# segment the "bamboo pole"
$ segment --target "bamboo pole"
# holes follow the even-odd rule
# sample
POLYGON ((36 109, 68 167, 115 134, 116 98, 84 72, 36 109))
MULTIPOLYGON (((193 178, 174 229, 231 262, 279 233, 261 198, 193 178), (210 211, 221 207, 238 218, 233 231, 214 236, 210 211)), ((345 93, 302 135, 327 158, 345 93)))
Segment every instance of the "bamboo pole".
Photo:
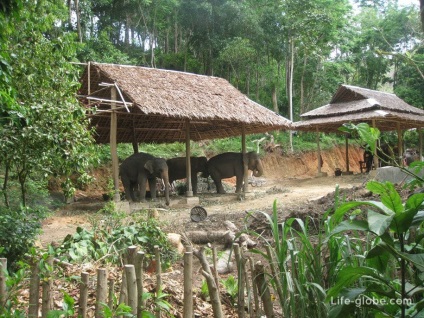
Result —
POLYGON ((7 298, 6 292, 7 293, 6 283, 7 263, 7 259, 5 258, 0 258, 0 304, 2 307, 5 303, 7 298))
POLYGON ((131 307, 131 312, 134 316, 137 315, 137 310, 138 306, 137 301, 137 283, 135 270, 135 266, 132 264, 127 264, 129 265, 125 265, 125 269, 127 282, 128 294, 128 306, 131 307))
POLYGON ((98 318, 102 318, 103 316, 103 309, 104 305, 102 305, 107 303, 107 270, 104 268, 98 268, 97 271, 97 283, 96 294, 95 313, 95 317, 98 318))
POLYGON ((259 262, 258 261, 255 265, 254 269, 255 283, 258 289, 258 292, 261 297, 266 317, 268 318, 272 318, 274 317, 273 306, 271 298, 270 293, 265 277, 264 265, 259 262))
POLYGON ((142 311, 145 305, 145 300, 143 299, 143 295, 144 289, 143 291, 144 271, 144 265, 145 253, 142 251, 138 251, 140 252, 137 252, 135 268, 136 270, 137 287, 138 297, 138 303, 137 318, 141 318, 142 314, 142 311))
POLYGON ((349 141, 348 143, 349 138, 348 134, 346 134, 345 139, 345 150, 346 166, 346 172, 349 173, 349 167, 350 169, 349 164, 350 166, 349 161, 349 141))
POLYGON ((39 268, 40 262, 35 260, 34 260, 31 265, 30 287, 29 292, 29 300, 28 317, 38 317, 39 308, 40 290, 40 266, 39 268))
POLYGON ((244 318, 245 316, 245 300, 244 295, 245 289, 244 291, 245 277, 245 268, 244 270, 245 263, 242 257, 240 247, 238 243, 233 243, 235 258, 237 267, 238 277, 238 298, 237 307, 238 317, 240 318, 244 318))
POLYGON ((79 307, 78 313, 78 317, 84 318, 87 317, 87 309, 88 293, 89 273, 85 272, 81 272, 81 281, 79 285, 80 290, 79 307))
POLYGON ((423 159, 423 133, 421 128, 417 128, 419 136, 419 160, 422 161, 423 159))
POLYGON ((194 318, 193 311, 193 290, 192 286, 193 272, 193 255, 191 246, 187 246, 184 255, 184 294, 183 317, 188 318, 194 318))
MULTIPOLYGON (((51 272, 50 272, 45 275, 48 276, 44 278, 42 285, 42 318, 46 318, 49 311, 52 310, 52 306, 53 304, 51 292, 53 284, 52 278, 51 276, 51 272)), ((51 268, 53 267, 53 258, 51 255, 47 260, 48 267, 51 268)))

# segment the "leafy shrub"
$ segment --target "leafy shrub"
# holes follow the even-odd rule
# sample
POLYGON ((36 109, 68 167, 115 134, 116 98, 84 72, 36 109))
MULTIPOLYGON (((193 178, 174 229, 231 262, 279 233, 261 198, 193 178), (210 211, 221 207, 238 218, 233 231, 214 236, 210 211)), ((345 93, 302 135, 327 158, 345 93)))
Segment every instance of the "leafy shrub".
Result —
POLYGON ((123 253, 125 253, 128 247, 133 245, 138 246, 145 252, 147 260, 154 258, 154 246, 161 246, 161 259, 163 269, 168 268, 174 260, 176 260, 177 254, 175 250, 168 241, 167 236, 160 228, 157 221, 152 219, 125 224, 122 214, 109 217, 105 218, 100 226, 95 226, 90 230, 78 227, 75 234, 66 236, 63 242, 56 250, 56 255, 61 257, 70 262, 74 262, 96 260, 100 260, 103 262, 118 263, 123 253))
POLYGON ((37 236, 41 230, 41 221, 45 216, 45 212, 40 209, 34 209, 21 207, 20 209, 12 209, 0 207, 0 257, 4 257, 7 258, 9 267, 13 267, 17 261, 21 260, 25 254, 33 244, 37 236))

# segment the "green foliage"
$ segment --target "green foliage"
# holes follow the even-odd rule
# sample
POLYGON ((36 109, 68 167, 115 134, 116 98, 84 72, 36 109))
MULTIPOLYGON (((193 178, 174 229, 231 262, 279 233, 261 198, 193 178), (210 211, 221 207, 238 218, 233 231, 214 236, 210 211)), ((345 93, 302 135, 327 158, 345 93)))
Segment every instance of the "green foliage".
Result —
POLYGON ((230 275, 226 278, 228 279, 222 279, 221 282, 225 289, 225 291, 228 295, 230 298, 232 304, 235 304, 238 294, 238 281, 231 275, 230 275))
POLYGON ((52 310, 47 313, 47 318, 54 318, 69 317, 73 317, 75 313, 74 304, 75 304, 75 300, 68 293, 64 292, 63 291, 64 296, 64 300, 62 306, 62 310, 52 310))
POLYGON ((159 312, 169 314, 172 307, 171 305, 166 299, 169 295, 165 293, 164 294, 160 288, 159 290, 156 294, 147 292, 143 293, 142 298, 143 300, 146 304, 145 308, 150 310, 143 310, 142 313, 142 317, 148 318, 155 317, 151 312, 159 312))
POLYGON ((78 227, 75 234, 67 236, 59 247, 55 251, 56 255, 65 259, 70 262, 77 262, 95 260, 105 263, 113 263, 118 264, 122 256, 126 251, 129 246, 134 245, 139 246, 146 254, 146 259, 149 260, 154 257, 154 246, 160 246, 162 267, 165 269, 170 267, 172 262, 176 260, 177 254, 168 241, 166 234, 162 232, 157 221, 153 219, 145 221, 126 222, 124 214, 102 215, 101 223, 93 226, 91 230, 78 227))
MULTIPOLYGON (((359 231, 371 234, 367 252, 361 257, 365 256, 364 262, 342 268, 338 274, 336 284, 330 288, 327 294, 327 300, 336 298, 338 302, 331 310, 330 317, 339 317, 351 311, 354 303, 366 304, 366 299, 372 299, 374 303, 366 309, 360 308, 370 314, 375 315, 379 313, 391 316, 405 317, 406 313, 415 315, 422 311, 419 303, 422 293, 421 287, 422 282, 424 249, 420 239, 416 242, 411 236, 413 230, 417 238, 422 236, 422 220, 420 216, 420 210, 424 200, 424 193, 419 193, 411 195, 403 204, 399 194, 390 182, 382 183, 372 181, 367 184, 367 189, 380 196, 381 202, 348 202, 341 205, 335 212, 333 218, 340 218, 352 210, 362 206, 366 208, 366 215, 355 213, 351 214, 349 219, 341 222, 333 231, 330 237, 342 232, 359 231), (340 303, 340 298, 349 299, 350 304, 345 301, 340 303)), ((360 257, 354 253, 352 257, 360 257)))
POLYGON ((0 257, 4 257, 8 259, 8 266, 11 268, 15 268, 18 261, 22 260, 33 244, 37 236, 41 230, 41 222, 46 216, 45 211, 38 209, 34 209, 21 207, 20 209, 12 209, 0 207, 0 257))
MULTIPOLYGON (((6 279, 6 293, 2 303, 0 303, 0 317, 21 318, 26 317, 25 312, 13 308, 17 308, 20 303, 19 295, 24 287, 29 274, 27 270, 26 264, 20 262, 19 267, 16 271, 11 272, 6 269, 3 269, 4 276, 6 279)), ((1 247, 0 250, 1 253, 1 247)))
POLYGON ((202 281, 202 283, 200 291, 200 295, 202 298, 202 299, 206 300, 209 296, 209 291, 207 282, 204 278, 202 281))

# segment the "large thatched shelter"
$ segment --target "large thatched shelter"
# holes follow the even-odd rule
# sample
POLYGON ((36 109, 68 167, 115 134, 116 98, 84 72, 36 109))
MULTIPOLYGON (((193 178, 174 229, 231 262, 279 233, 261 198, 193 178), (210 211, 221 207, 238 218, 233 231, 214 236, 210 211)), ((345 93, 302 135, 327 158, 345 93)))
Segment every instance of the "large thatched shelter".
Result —
POLYGON ((90 115, 92 125, 96 131, 95 140, 100 143, 109 143, 110 137, 110 118, 112 98, 111 93, 111 88, 116 89, 116 109, 118 124, 117 142, 165 142, 186 141, 186 123, 190 122, 190 140, 199 140, 221 138, 290 128, 291 122, 283 117, 249 99, 226 80, 221 78, 174 71, 133 66, 95 63, 91 63, 86 69, 82 77, 82 85, 79 94, 89 109, 94 110, 90 115))
MULTIPOLYGON (((365 122, 372 126, 377 128, 382 131, 397 131, 399 139, 398 146, 400 158, 402 151, 402 130, 424 127, 424 111, 408 104, 394 94, 348 85, 341 85, 328 104, 308 112, 301 115, 302 120, 293 124, 295 130, 322 132, 341 132, 337 129, 345 123, 354 123, 365 122)), ((348 158, 346 155, 346 167, 348 172, 348 158)), ((374 156, 376 160, 378 156, 374 156)))
MULTIPOLYGON (((291 122, 283 117, 249 99, 224 79, 182 72, 134 66, 97 63, 88 63, 81 79, 82 85, 78 93, 80 99, 86 106, 91 125, 95 130, 95 140, 99 143, 132 143, 136 152, 138 143, 151 142, 159 143, 178 142, 186 142, 187 151, 186 156, 190 157, 189 141, 222 138, 234 136, 243 136, 250 134, 291 128, 291 122)), ((117 189, 117 158, 113 159, 115 169, 115 189, 117 189)), ((245 152, 245 141, 242 146, 245 152)), ((112 145, 112 157, 114 151, 112 145)))

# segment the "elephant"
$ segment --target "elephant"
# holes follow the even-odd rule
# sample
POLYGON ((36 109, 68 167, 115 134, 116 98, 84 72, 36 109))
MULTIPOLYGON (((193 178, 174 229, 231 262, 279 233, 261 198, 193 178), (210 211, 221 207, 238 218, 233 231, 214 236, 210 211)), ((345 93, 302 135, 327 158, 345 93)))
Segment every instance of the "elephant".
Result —
MULTIPOLYGON (((206 178, 208 177, 207 162, 207 157, 190 157, 191 171, 191 179, 193 194, 197 195, 197 175, 200 171, 201 177, 206 178)), ((169 181, 171 184, 176 180, 182 179, 186 178, 186 157, 179 157, 175 158, 167 159, 167 163, 169 171, 169 181)))
POLYGON ((245 154, 233 152, 222 153, 213 157, 208 160, 208 171, 216 186, 217 193, 224 195, 225 191, 222 185, 222 179, 236 176, 236 193, 240 193, 244 178, 244 171, 243 162, 246 162, 249 170, 253 171, 253 176, 258 177, 263 174, 263 166, 258 154, 253 151, 245 154))
POLYGON ((416 149, 406 149, 403 155, 403 165, 409 167, 412 162, 421 160, 420 159, 419 154, 416 149))
POLYGON ((120 166, 120 176, 125 190, 125 194, 128 201, 136 201, 134 190, 140 188, 140 200, 145 202, 146 194, 146 183, 149 182, 150 193, 152 199, 156 199, 156 178, 160 178, 163 180, 165 187, 165 195, 166 205, 170 205, 169 192, 169 182, 168 167, 165 159, 155 157, 147 153, 135 153, 123 161, 120 166))

